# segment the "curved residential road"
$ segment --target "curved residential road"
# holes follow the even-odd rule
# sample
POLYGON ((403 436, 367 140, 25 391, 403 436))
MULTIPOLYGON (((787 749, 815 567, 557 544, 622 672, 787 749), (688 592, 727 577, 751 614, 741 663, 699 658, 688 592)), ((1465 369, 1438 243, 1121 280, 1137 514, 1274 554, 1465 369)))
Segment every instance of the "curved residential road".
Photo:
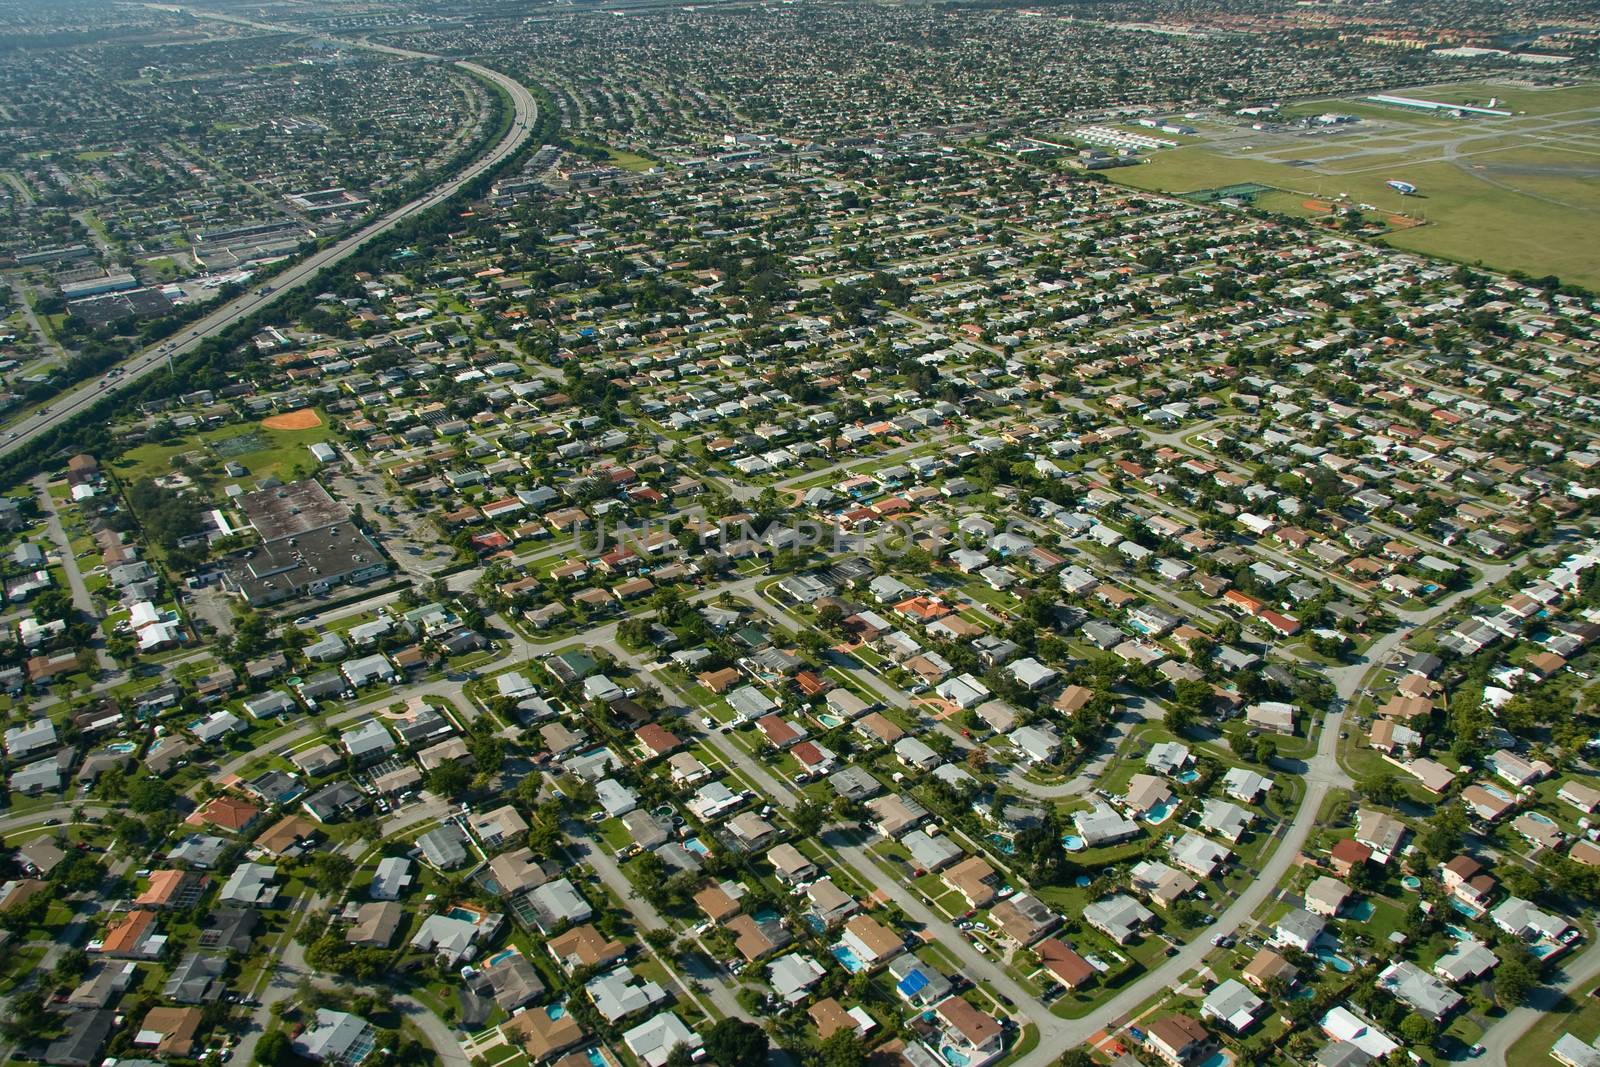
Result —
MULTIPOLYGON (((1509 1055, 1512 1048, 1533 1025, 1554 1009, 1563 996, 1573 994, 1600 975, 1600 941, 1589 946, 1584 952, 1561 963, 1547 979, 1551 983, 1532 990, 1528 1003, 1512 1010, 1493 1024, 1481 1037, 1479 1043, 1486 1049, 1481 1062, 1492 1067, 1507 1067, 1511 1062, 1509 1055)), ((1549 1050, 1538 1048, 1536 1056, 1549 1050)))
MULTIPOLYGON (((19 448, 97 402, 103 396, 164 367, 169 359, 190 353, 206 340, 314 278, 324 268, 337 263, 401 222, 450 198, 466 183, 501 163, 519 149, 538 119, 538 105, 530 90, 510 77, 468 61, 455 61, 453 65, 496 84, 508 94, 514 107, 511 125, 501 140, 469 166, 424 195, 392 211, 332 245, 300 261, 270 280, 266 295, 255 289, 222 305, 172 339, 144 349, 119 364, 121 377, 92 379, 60 395, 11 424, 11 433, 0 441, 0 457, 19 448)), ((365 48, 409 58, 451 62, 443 57, 339 38, 327 38, 348 46, 365 48)), ((196 10, 182 9, 197 17, 243 22, 196 10)), ((246 23, 266 30, 296 32, 288 27, 246 23)))

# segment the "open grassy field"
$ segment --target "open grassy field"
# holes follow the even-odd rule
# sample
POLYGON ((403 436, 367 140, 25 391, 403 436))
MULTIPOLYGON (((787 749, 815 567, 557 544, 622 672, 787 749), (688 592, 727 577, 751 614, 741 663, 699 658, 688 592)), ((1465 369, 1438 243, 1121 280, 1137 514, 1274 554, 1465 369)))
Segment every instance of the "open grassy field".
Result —
POLYGON ((1292 114, 1344 113, 1363 119, 1323 135, 1286 131, 1237 129, 1152 155, 1148 164, 1105 172, 1112 181, 1143 189, 1181 194, 1249 182, 1282 191, 1261 196, 1259 207, 1304 217, 1316 214, 1304 201, 1344 197, 1387 214, 1409 216, 1422 224, 1401 229, 1384 238, 1392 246, 1444 258, 1539 276, 1549 274, 1600 289, 1600 265, 1584 235, 1600 228, 1600 83, 1541 90, 1518 85, 1469 84, 1408 89, 1399 95, 1449 102, 1486 104, 1491 96, 1516 115, 1504 118, 1455 118, 1351 100, 1313 100, 1285 110, 1292 114), (1385 183, 1392 178, 1413 183, 1419 195, 1403 197, 1385 183))
POLYGON ((637 154, 618 149, 599 141, 574 138, 574 143, 600 149, 608 154, 610 164, 625 170, 640 172, 648 171, 659 164, 637 154))
POLYGON ((310 471, 318 465, 307 449, 313 443, 336 440, 337 434, 320 418, 316 425, 302 428, 271 428, 261 423, 232 424, 210 431, 185 436, 166 443, 142 445, 128 451, 115 465, 118 474, 129 480, 171 473, 174 469, 172 459, 182 454, 200 452, 208 460, 237 461, 247 468, 252 480, 274 475, 288 481, 296 466, 310 471))

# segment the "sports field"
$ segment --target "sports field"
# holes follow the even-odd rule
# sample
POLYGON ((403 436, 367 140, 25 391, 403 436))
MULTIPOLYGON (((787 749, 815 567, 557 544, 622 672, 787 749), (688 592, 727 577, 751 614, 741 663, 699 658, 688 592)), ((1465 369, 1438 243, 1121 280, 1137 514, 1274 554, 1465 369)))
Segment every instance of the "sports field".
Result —
POLYGON ((1224 117, 1200 124, 1201 141, 1152 154, 1149 163, 1105 172, 1112 181, 1146 189, 1182 193, 1250 182, 1283 191, 1259 198, 1260 207, 1301 215, 1317 214, 1305 206, 1309 200, 1342 201, 1419 223, 1397 228, 1384 239, 1393 246, 1465 262, 1548 275, 1600 290, 1600 264, 1588 235, 1600 231, 1600 83, 1539 89, 1517 83, 1475 83, 1407 89, 1397 95, 1451 103, 1495 104, 1514 115, 1457 117, 1350 99, 1333 99, 1298 103, 1284 112, 1295 116, 1334 113, 1355 116, 1358 121, 1311 129, 1287 126, 1258 130, 1224 117), (1419 194, 1404 197, 1385 183, 1393 178, 1414 184, 1419 194))
POLYGON ((314 409, 303 410, 270 417, 256 424, 234 424, 160 443, 144 444, 129 450, 114 464, 118 474, 128 480, 171 473, 174 469, 173 458, 185 454, 198 465, 212 467, 218 474, 223 463, 234 460, 246 467, 251 481, 273 475, 288 481, 297 469, 309 471, 318 467, 308 450, 312 443, 337 440, 337 436, 314 409), (288 420, 294 425, 281 425, 288 420))

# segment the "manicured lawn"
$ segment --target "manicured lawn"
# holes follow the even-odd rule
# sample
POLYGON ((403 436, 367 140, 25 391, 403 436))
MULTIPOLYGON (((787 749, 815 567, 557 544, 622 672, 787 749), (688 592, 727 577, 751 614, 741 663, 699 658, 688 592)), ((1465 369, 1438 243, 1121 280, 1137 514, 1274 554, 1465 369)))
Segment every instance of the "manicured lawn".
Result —
POLYGON ((1556 1062, 1549 1054, 1551 1047, 1565 1033, 1570 1033, 1584 1041, 1593 1042, 1600 1034, 1600 998, 1593 995, 1600 987, 1600 978, 1586 983, 1574 995, 1565 997, 1551 1010, 1545 1013, 1507 1053, 1506 1063, 1531 1067, 1556 1062))
POLYGON ((186 436, 167 443, 142 445, 128 451, 115 463, 115 469, 127 480, 172 473, 172 458, 188 452, 201 451, 210 459, 239 462, 247 468, 254 479, 274 474, 287 480, 297 466, 309 472, 318 466, 308 449, 313 443, 337 440, 337 436, 323 415, 321 425, 301 430, 269 429, 255 422, 231 424, 211 431, 186 436))

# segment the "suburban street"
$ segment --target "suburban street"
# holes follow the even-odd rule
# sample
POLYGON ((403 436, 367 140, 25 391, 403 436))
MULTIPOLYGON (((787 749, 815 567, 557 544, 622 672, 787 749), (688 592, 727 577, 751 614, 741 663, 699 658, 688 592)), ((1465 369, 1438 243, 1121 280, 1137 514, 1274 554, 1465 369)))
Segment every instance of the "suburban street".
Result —
MULTIPOLYGON (((307 283, 325 268, 343 260, 375 238, 391 230, 402 221, 448 200, 466 183, 497 166, 518 151, 538 119, 538 105, 532 93, 517 80, 469 61, 457 61, 454 65, 498 86, 510 99, 513 111, 509 127, 500 140, 478 159, 425 194, 367 224, 336 243, 297 262, 271 279, 266 293, 259 286, 222 305, 182 331, 175 339, 152 345, 118 364, 120 376, 101 375, 69 390, 10 424, 10 431, 0 441, 0 457, 18 449, 46 431, 69 420, 101 398, 163 368, 238 321, 269 306, 283 294, 307 283)), ((349 45, 404 55, 411 58, 448 62, 441 57, 357 41, 342 41, 349 45)), ((192 13, 203 18, 224 18, 198 9, 192 13)))

